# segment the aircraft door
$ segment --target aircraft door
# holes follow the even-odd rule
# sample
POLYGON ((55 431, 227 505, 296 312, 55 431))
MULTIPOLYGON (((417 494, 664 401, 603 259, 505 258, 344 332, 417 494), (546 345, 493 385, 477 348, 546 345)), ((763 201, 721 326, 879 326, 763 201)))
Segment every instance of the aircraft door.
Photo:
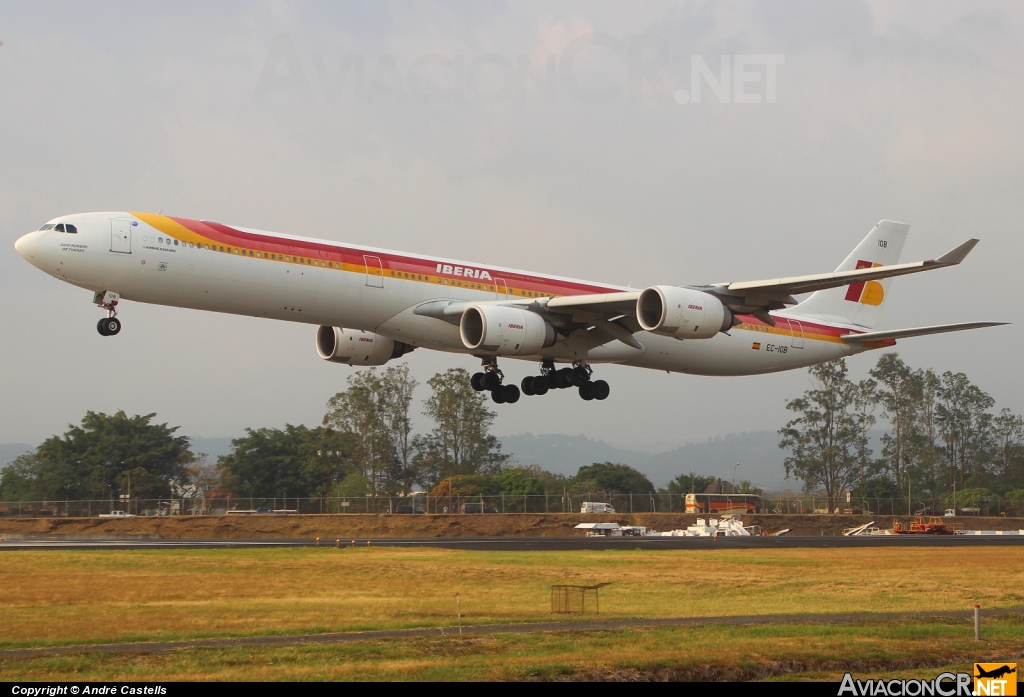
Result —
POLYGON ((804 336, 802 324, 798 321, 794 320, 790 320, 790 323, 792 331, 792 339, 791 343, 793 348, 802 349, 804 348, 804 336))
POLYGON ((111 243, 110 252, 131 254, 131 220, 111 219, 111 243))
POLYGON ((383 281, 384 279, 381 259, 376 256, 363 255, 366 268, 366 286, 380 288, 384 287, 383 281))
POLYGON ((499 278, 495 278, 494 281, 495 284, 496 298, 500 300, 503 300, 507 298, 508 291, 506 283, 504 279, 499 278))

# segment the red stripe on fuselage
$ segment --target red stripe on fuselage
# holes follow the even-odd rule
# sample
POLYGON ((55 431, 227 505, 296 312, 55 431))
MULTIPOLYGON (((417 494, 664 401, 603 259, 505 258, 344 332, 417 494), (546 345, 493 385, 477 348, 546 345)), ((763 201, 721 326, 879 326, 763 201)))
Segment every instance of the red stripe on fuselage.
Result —
POLYGON ((379 257, 385 271, 391 271, 436 276, 492 285, 499 279, 514 288, 557 295, 619 292, 620 289, 497 270, 483 265, 436 260, 427 260, 379 251, 346 247, 340 244, 289 239, 276 237, 271 234, 259 234, 246 232, 218 223, 171 217, 174 221, 193 232, 219 244, 243 247, 264 252, 313 257, 345 264, 363 265, 365 256, 379 257), (439 264, 487 272, 492 277, 491 281, 448 273, 438 273, 437 268, 439 264))

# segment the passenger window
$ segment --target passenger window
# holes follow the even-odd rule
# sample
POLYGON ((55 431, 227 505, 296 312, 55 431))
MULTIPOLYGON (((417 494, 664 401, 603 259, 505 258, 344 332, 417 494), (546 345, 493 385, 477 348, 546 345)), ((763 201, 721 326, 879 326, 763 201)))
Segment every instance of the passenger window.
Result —
MULTIPOLYGON (((176 238, 173 243, 176 246, 180 245, 179 244, 179 242, 176 238)), ((68 227, 72 227, 74 226, 70 226, 68 227)))
POLYGON ((55 231, 60 232, 65 232, 64 225, 65 224, 59 224, 55 226, 55 231))
POLYGON ((46 224, 40 228, 41 231, 50 230, 54 228, 56 226, 53 224, 46 224))

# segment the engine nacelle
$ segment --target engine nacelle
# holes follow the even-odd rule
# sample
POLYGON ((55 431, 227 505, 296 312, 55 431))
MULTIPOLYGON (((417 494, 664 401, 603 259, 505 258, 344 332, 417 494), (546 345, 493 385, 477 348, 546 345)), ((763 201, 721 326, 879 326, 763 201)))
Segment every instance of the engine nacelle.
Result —
POLYGON ((342 363, 353 366, 379 366, 412 351, 416 347, 369 332, 325 326, 320 326, 317 331, 316 342, 317 351, 320 357, 331 362, 342 363))
POLYGON ((553 345, 557 337, 554 328, 539 315, 531 311, 507 306, 485 305, 471 305, 463 312, 460 323, 460 336, 466 348, 488 354, 505 356, 528 355, 553 345))
POLYGON ((643 329, 650 332, 682 339, 709 339, 732 326, 733 314, 713 295, 692 289, 672 286, 653 286, 642 291, 636 307, 638 322, 643 329))

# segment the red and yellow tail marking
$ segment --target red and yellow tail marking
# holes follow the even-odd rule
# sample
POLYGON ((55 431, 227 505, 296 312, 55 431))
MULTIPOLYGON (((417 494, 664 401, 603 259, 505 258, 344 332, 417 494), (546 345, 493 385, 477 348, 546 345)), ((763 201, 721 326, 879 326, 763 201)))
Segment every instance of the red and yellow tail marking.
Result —
MULTIPOLYGON (((850 284, 846 293, 845 300, 875 306, 880 305, 884 299, 884 289, 880 282, 871 280, 873 281, 859 282, 850 284)), ((868 261, 861 260, 857 262, 856 269, 873 268, 881 266, 881 264, 868 261)))

